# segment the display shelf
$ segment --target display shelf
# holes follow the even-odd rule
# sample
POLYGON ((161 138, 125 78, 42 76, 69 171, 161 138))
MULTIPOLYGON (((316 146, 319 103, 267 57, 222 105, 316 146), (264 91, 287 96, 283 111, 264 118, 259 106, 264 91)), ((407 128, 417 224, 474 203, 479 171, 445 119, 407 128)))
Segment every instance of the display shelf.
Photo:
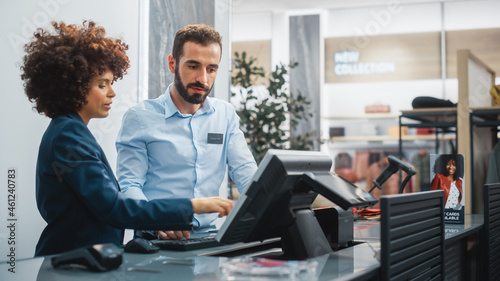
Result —
POLYGON ((397 127, 397 122, 399 114, 385 113, 370 113, 366 114, 357 115, 327 116, 322 116, 323 128, 326 132, 330 132, 329 137, 345 137, 347 138, 353 136, 376 136, 388 134, 390 126, 397 127), (331 135, 331 128, 340 129, 342 136, 331 135))
MULTIPOLYGON (((409 111, 402 111, 399 120, 399 127, 403 126, 417 128, 433 128, 440 129, 442 133, 448 133, 452 132, 457 136, 451 139, 459 139, 458 132, 458 118, 457 108, 433 108, 431 109, 417 109, 409 111)), ((473 131, 475 127, 496 127, 497 131, 494 135, 498 140, 498 128, 500 125, 500 107, 496 106, 494 107, 470 107, 468 111, 469 116, 467 141, 462 140, 462 145, 469 146, 469 155, 470 159, 475 159, 473 131)), ((469 161, 469 171, 471 171, 469 175, 471 183, 475 183, 474 161, 469 161)), ((407 136, 401 136, 399 142, 399 150, 400 156, 403 152, 402 144, 407 136)), ((438 136, 436 142, 442 139, 438 136)), ((460 143, 457 140, 457 148, 460 143)), ((474 204, 474 194, 472 194, 474 204)), ((436 145, 436 154, 438 152, 436 145)), ((485 155, 480 158, 485 158, 485 155)))
POLYGON ((406 111, 401 111, 400 120, 400 126, 404 126, 417 128, 430 127, 439 128, 456 127, 457 121, 457 109, 453 107, 445 108, 437 108, 417 109, 406 111))
MULTIPOLYGON (((395 149, 396 153, 398 150, 398 142, 399 138, 396 136, 389 136, 362 136, 340 137, 336 137, 328 139, 324 139, 323 141, 330 150, 362 150, 371 149, 369 150, 378 149, 395 149)), ((403 137, 403 141, 407 142, 405 147, 409 149, 431 149, 435 147, 435 142, 436 138, 435 135, 408 135, 403 137)), ((455 140, 455 135, 446 134, 438 137, 439 141, 455 140)))
POLYGON ((341 115, 326 116, 322 116, 321 118, 323 119, 332 120, 336 120, 357 119, 379 119, 392 118, 396 119, 399 115, 400 114, 388 113, 366 113, 368 114, 356 115, 345 115, 339 116, 341 115))
POLYGON ((500 114, 500 107, 496 106, 497 107, 477 107, 471 108, 470 112, 471 120, 471 125, 479 127, 489 127, 500 126, 500 122, 499 118, 500 114))
MULTIPOLYGON (((322 139, 325 146, 333 155, 337 152, 342 151, 371 150, 378 150, 393 151, 398 154, 398 146, 399 134, 386 134, 393 128, 398 127, 398 123, 401 113, 366 113, 368 114, 335 116, 335 115, 322 117, 324 124, 330 127, 341 127, 345 128, 345 136, 336 136, 322 139)), ((402 141, 405 141, 406 148, 413 150, 413 152, 423 149, 429 150, 434 148, 436 139, 439 141, 455 140, 455 134, 440 134, 437 138, 435 134, 425 135, 415 135, 412 131, 410 134, 402 136, 402 141)))
MULTIPOLYGON (((328 139, 326 139, 323 141, 332 143, 337 142, 341 142, 364 141, 398 141, 400 136, 379 135, 381 136, 353 136, 339 137, 335 137, 328 139)), ((402 136, 402 141, 410 141, 429 140, 434 141, 437 137, 433 134, 431 135, 406 135, 402 136)), ((456 136, 452 135, 445 135, 441 136, 438 136, 438 140, 454 140, 456 136)))
POLYGON ((436 108, 416 109, 408 111, 401 111, 401 115, 399 117, 400 134, 398 138, 399 140, 399 154, 403 155, 403 144, 405 136, 401 134, 401 127, 418 128, 436 128, 436 134, 434 135, 435 145, 435 153, 439 153, 439 141, 442 140, 442 137, 447 136, 447 133, 454 133, 452 140, 457 140, 457 107, 446 107, 444 108, 436 108))

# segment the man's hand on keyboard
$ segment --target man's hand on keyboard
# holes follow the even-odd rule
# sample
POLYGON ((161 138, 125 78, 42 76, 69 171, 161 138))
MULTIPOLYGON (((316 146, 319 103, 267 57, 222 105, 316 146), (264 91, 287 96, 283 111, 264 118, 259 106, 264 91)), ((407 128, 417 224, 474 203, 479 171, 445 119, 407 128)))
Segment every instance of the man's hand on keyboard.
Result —
POLYGON ((190 236, 190 232, 186 230, 182 231, 155 231, 155 235, 160 239, 164 240, 189 238, 190 236))
POLYGON ((233 201, 227 199, 223 199, 219 197, 208 197, 206 198, 197 198, 191 199, 192 204, 193 208, 193 212, 198 214, 211 213, 219 213, 219 217, 226 216, 230 212, 234 205, 233 201))

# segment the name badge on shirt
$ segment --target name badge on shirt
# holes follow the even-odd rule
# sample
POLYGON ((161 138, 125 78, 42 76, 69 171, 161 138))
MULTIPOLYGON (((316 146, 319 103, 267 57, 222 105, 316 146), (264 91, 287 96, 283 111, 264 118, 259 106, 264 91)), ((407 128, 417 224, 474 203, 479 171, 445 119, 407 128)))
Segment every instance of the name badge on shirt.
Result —
POLYGON ((209 144, 223 144, 223 134, 212 133, 208 133, 207 142, 209 144))

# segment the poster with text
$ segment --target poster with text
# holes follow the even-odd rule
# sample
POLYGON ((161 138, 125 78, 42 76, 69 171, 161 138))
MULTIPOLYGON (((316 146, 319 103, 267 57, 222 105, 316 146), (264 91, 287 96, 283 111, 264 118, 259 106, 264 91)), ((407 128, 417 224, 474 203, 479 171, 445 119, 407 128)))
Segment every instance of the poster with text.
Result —
POLYGON ((452 223, 463 224, 464 222, 465 199, 464 190, 464 155, 460 154, 430 154, 431 179, 431 190, 444 190, 444 219, 445 223, 452 223))

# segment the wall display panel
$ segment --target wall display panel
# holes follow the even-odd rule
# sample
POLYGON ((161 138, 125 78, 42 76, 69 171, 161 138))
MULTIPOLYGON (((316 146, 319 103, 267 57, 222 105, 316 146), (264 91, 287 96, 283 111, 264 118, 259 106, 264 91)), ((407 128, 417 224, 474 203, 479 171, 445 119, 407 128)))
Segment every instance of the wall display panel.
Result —
POLYGON ((330 38, 325 39, 325 83, 331 83, 393 81, 406 80, 433 79, 441 78, 440 32, 427 32, 425 33, 398 34, 374 36, 330 38))
POLYGON ((215 2, 198 0, 180 1, 169 0, 165 1, 157 0, 150 0, 149 31, 149 83, 148 87, 149 91, 149 98, 153 99, 163 94, 169 84, 173 82, 173 75, 168 68, 168 56, 172 51, 173 43, 176 32, 180 29, 190 24, 194 24, 203 23, 214 27, 215 2))
MULTIPOLYGON (((241 58, 242 53, 245 52, 247 60, 251 57, 255 58, 254 66, 261 67, 265 70, 266 77, 259 77, 253 84, 258 85, 266 84, 270 73, 274 68, 276 66, 271 66, 271 40, 262 40, 258 41, 234 42, 232 44, 232 55, 233 61, 235 57, 233 53, 238 52, 241 58)), ((232 68, 232 72, 231 76, 236 75, 236 71, 233 64, 232 68)))
POLYGON ((290 38, 290 60, 298 63, 298 66, 290 71, 290 93, 296 97, 300 93, 310 102, 306 109, 312 116, 299 120, 298 124, 295 128, 291 130, 291 135, 297 137, 307 133, 315 133, 311 139, 313 143, 313 150, 319 150, 319 142, 317 141, 320 137, 320 120, 319 116, 320 108, 320 95, 321 91, 320 66, 321 39, 320 34, 320 15, 305 15, 301 16, 291 16, 289 24, 290 38))
POLYGON ((456 57, 457 50, 464 49, 469 49, 482 61, 488 64, 495 73, 500 73, 500 28, 493 28, 489 29, 459 30, 446 32, 446 41, 447 49, 446 47, 447 61, 447 78, 457 78, 457 55, 456 57))
MULTIPOLYGON (((32 258, 40 235, 46 225, 37 208, 36 201, 36 165, 40 141, 51 119, 37 113, 25 94, 20 70, 25 52, 22 45, 29 42, 37 28, 45 28, 52 33, 51 21, 63 21, 68 24, 82 25, 83 19, 91 20, 104 27, 108 36, 121 38, 130 47, 127 52, 131 66, 123 78, 112 86, 117 95, 113 100, 112 108, 107 118, 96 118, 90 121, 88 128, 99 143, 106 155, 112 169, 116 168, 116 149, 114 143, 121 124, 121 118, 126 109, 137 101, 138 54, 139 0, 123 1, 118 0, 100 1, 95 0, 83 1, 47 1, 25 0, 23 1, 0 1, 0 10, 2 14, 0 18, 0 33, 3 39, 0 43, 1 64, 0 69, 3 101, 0 106, 2 117, 0 123, 1 138, 0 145, 0 180, 2 184, 0 190, 0 218, 4 224, 0 229, 0 262, 32 258), (10 168, 15 170, 15 185, 8 183, 10 168), (14 218, 15 227, 8 227, 7 218, 14 218), (14 217, 9 217, 12 209, 14 217), (8 210, 14 204, 15 208, 8 210)), ((0 270, 0 280, 34 280, 16 266, 14 275, 5 270, 0 270)), ((37 273, 35 261, 33 271, 37 273)))

